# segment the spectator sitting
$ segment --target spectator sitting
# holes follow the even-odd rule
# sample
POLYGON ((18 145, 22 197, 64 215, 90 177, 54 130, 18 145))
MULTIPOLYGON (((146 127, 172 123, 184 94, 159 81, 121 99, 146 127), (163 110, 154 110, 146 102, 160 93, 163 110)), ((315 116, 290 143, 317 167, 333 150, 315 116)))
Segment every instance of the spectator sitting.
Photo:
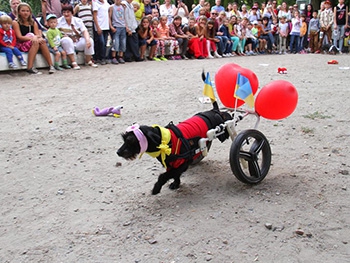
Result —
POLYGON ((4 52, 6 55, 8 61, 8 65, 10 69, 14 69, 18 67, 13 61, 13 55, 14 55, 19 59, 21 66, 27 66, 26 62, 25 62, 21 52, 19 50, 16 46, 16 36, 14 31, 11 27, 12 25, 12 21, 11 17, 1 12, 0 15, 0 52, 4 52))
POLYGON ((154 39, 154 36, 150 27, 150 23, 148 17, 143 17, 140 24, 137 28, 136 31, 138 34, 139 43, 140 51, 140 58, 144 60, 145 53, 147 46, 150 46, 149 57, 150 60, 160 61, 160 60, 156 58, 156 60, 154 57, 157 45, 157 43, 154 39))
POLYGON ((63 36, 62 32, 58 29, 56 28, 57 24, 57 17, 53 14, 49 14, 46 19, 47 22, 49 26, 49 28, 46 35, 48 41, 49 49, 52 54, 54 54, 55 58, 54 66, 56 70, 70 69, 71 68, 67 63, 67 57, 66 53, 61 46, 61 45, 60 41, 63 36), (62 54, 63 68, 62 69, 59 65, 59 61, 61 57, 62 54))
POLYGON ((187 49, 188 45, 188 36, 183 32, 181 28, 182 22, 182 17, 178 15, 177 15, 169 26, 169 28, 170 36, 175 38, 178 42, 179 48, 181 48, 181 53, 180 55, 182 59, 188 59, 186 56, 187 49))
POLYGON ((20 3, 17 8, 18 14, 17 20, 13 22, 12 26, 16 34, 17 42, 17 46, 19 50, 24 52, 28 52, 27 72, 31 74, 41 74, 38 70, 34 68, 34 63, 35 57, 39 49, 47 62, 49 66, 49 75, 55 72, 48 47, 45 40, 42 36, 39 30, 37 25, 32 18, 32 9, 28 4, 24 3, 20 3))
POLYGON ((61 44, 67 55, 72 63, 72 68, 79 71, 80 67, 75 60, 75 51, 84 51, 85 57, 85 61, 87 65, 93 67, 97 67, 97 65, 93 63, 91 59, 94 52, 94 41, 90 36, 83 22, 80 18, 73 16, 73 7, 70 5, 62 7, 63 16, 58 19, 58 23, 57 27, 64 35, 61 41, 61 44))

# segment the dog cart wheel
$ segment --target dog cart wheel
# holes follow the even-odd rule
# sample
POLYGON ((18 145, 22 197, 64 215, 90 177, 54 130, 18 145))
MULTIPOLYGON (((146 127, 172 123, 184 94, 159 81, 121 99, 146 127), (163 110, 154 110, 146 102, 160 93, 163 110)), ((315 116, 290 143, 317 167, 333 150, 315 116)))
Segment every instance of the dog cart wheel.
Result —
POLYGON ((254 129, 251 129, 240 132, 234 140, 231 146, 230 151, 230 163, 231 169, 237 179, 244 183, 249 184, 256 184, 262 181, 266 176, 269 170, 271 162, 271 150, 270 145, 268 141, 264 135, 259 131, 254 129))

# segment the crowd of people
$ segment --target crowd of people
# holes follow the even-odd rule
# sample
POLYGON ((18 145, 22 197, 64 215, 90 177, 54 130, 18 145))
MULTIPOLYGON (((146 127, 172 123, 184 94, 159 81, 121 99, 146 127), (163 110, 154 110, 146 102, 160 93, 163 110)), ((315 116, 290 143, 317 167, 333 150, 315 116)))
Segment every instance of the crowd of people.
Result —
POLYGON ((39 20, 33 15, 31 7, 20 0, 9 0, 11 12, 0 16, 0 51, 5 52, 10 68, 18 67, 12 56, 17 57, 21 67, 26 67, 29 74, 41 74, 34 66, 35 55, 40 51, 49 65, 49 73, 53 73, 57 70, 74 69, 79 71, 80 67, 75 60, 75 52, 80 51, 84 52, 86 65, 94 68, 108 63, 117 64, 134 61, 139 62, 147 60, 159 61, 189 59, 207 59, 238 56, 247 56, 263 54, 310 53, 337 52, 341 53, 347 50, 349 44, 350 22, 348 9, 343 0, 338 0, 338 4, 333 8, 329 0, 322 2, 318 10, 310 4, 301 12, 296 4, 288 7, 284 1, 279 6, 276 0, 269 0, 265 3, 254 2, 250 8, 244 4, 240 6, 235 2, 223 7, 220 0, 216 0, 213 6, 203 0, 189 9, 181 0, 172 3, 171 0, 166 0, 161 4, 156 0, 41 0, 42 16, 39 20), (28 52, 28 62, 24 60, 21 52, 28 52), (53 62, 50 53, 54 54, 53 62), (69 66, 67 57, 71 63, 69 66))

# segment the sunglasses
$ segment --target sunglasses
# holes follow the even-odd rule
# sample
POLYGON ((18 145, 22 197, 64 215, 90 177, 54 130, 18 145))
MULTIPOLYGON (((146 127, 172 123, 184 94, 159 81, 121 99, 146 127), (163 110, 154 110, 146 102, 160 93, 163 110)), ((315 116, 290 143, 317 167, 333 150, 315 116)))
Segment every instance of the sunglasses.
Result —
POLYGON ((210 13, 213 15, 218 15, 218 13, 210 13))
POLYGON ((70 4, 70 0, 60 0, 61 4, 70 4))

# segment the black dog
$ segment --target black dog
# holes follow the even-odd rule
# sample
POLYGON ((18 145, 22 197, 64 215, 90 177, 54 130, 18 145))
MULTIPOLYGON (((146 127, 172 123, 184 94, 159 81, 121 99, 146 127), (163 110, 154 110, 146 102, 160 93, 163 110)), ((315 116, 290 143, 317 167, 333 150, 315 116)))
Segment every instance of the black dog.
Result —
MULTIPOLYGON (((180 185, 180 175, 187 170, 189 164, 201 156, 198 145, 199 139, 207 137, 206 132, 222 124, 226 121, 233 119, 229 113, 220 111, 216 102, 213 102, 213 110, 199 113, 175 126, 171 121, 166 127, 154 126, 142 126, 134 125, 128 128, 126 133, 122 134, 124 143, 117 151, 118 156, 131 160, 135 159, 137 155, 145 152, 159 160, 166 169, 165 173, 160 174, 157 181, 154 186, 152 193, 154 195, 160 192, 162 187, 169 179, 173 178, 174 180, 169 187, 171 189, 177 189, 180 185)), ((229 136, 227 130, 222 134, 217 137, 221 142, 225 141, 229 136)))

